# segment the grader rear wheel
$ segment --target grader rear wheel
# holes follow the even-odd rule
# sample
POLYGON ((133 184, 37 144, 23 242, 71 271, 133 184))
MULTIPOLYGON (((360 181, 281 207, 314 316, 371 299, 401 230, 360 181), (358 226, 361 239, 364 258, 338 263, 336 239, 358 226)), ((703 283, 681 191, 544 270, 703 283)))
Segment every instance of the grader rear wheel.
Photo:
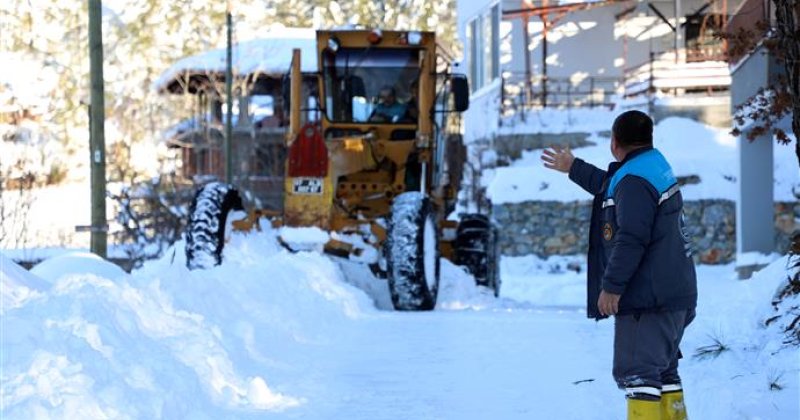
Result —
POLYGON ((478 214, 463 215, 457 229, 456 242, 456 263, 466 267, 475 278, 476 284, 491 289, 496 297, 499 296, 500 284, 500 279, 498 271, 497 229, 487 216, 478 214))

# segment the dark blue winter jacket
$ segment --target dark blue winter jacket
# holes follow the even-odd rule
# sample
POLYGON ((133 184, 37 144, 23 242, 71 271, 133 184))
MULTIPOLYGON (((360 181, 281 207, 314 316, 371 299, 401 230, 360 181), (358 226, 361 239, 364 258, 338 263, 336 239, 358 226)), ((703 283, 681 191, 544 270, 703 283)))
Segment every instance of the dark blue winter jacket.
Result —
POLYGON ((691 246, 684 224, 682 196, 670 166, 660 152, 650 147, 630 152, 621 163, 613 161, 605 171, 576 158, 569 172, 569 178, 594 196, 589 239, 587 312, 590 318, 602 318, 597 307, 600 290, 621 295, 618 315, 635 313, 689 309, 696 307, 697 293, 696 278, 691 246))

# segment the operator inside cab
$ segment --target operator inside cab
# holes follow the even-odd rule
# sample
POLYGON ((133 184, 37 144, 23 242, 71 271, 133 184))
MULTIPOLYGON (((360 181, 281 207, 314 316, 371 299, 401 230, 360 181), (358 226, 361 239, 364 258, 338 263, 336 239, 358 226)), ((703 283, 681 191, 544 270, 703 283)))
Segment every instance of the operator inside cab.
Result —
POLYGON ((406 116, 407 106, 401 103, 397 100, 396 91, 392 86, 385 86, 380 89, 378 97, 378 102, 375 107, 369 118, 369 121, 374 122, 389 122, 394 123, 398 122, 406 116))

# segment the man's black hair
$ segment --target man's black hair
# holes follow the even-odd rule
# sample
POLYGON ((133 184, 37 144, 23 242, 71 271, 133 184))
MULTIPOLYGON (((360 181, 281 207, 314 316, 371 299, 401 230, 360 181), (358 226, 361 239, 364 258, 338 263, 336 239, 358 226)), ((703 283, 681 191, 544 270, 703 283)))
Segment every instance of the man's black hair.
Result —
POLYGON ((379 93, 382 92, 386 91, 390 93, 392 96, 396 98, 397 94, 396 95, 396 90, 393 86, 387 85, 385 85, 380 88, 379 93))
POLYGON ((612 129, 613 135, 619 145, 623 147, 644 146, 651 146, 653 143, 653 122, 651 118, 643 112, 632 110, 623 113, 616 118, 613 124, 612 129))

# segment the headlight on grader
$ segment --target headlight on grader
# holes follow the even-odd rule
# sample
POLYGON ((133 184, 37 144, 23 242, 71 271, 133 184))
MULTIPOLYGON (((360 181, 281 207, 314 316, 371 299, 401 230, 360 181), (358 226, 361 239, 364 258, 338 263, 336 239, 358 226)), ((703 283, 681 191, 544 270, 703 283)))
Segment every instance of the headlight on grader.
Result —
POLYGON ((408 33, 407 38, 408 44, 413 45, 418 45, 421 43, 422 39, 422 34, 419 32, 413 31, 408 33))
POLYGON ((328 39, 327 44, 328 48, 334 53, 338 51, 340 44, 339 40, 334 36, 332 36, 328 39))
POLYGON ((362 138, 358 137, 351 138, 344 138, 344 147, 346 151, 355 152, 362 152, 364 149, 364 144, 362 138))
POLYGON ((374 45, 379 43, 382 41, 383 35, 382 31, 379 29, 375 29, 368 34, 367 39, 370 44, 374 45))

